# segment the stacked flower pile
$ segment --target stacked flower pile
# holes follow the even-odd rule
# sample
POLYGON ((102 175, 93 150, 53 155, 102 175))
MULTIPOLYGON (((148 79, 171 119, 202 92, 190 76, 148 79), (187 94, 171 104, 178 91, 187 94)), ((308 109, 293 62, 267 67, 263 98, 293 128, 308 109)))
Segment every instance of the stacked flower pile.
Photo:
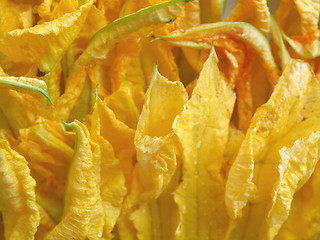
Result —
POLYGON ((320 239, 320 92, 320 33, 318 26, 320 4, 318 0, 282 0, 274 16, 270 15, 266 0, 241 0, 224 20, 224 0, 142 0, 0 0, 0 239, 12 240, 117 239, 124 240, 175 239, 179 240, 230 239, 263 240, 320 239))

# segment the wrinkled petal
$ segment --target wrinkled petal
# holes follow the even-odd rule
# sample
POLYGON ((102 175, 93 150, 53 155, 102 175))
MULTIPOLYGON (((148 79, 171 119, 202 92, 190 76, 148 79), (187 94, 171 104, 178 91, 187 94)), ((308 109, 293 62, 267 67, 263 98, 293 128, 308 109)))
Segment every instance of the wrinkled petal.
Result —
POLYGON ((307 182, 314 170, 320 156, 320 132, 317 131, 313 133, 308 137, 295 141, 293 146, 290 148, 284 147, 278 151, 281 158, 279 166, 279 172, 280 176, 275 184, 273 192, 273 204, 268 214, 267 220, 270 226, 269 233, 269 239, 273 239, 277 234, 281 226, 289 216, 290 209, 294 194, 298 190, 307 182))
POLYGON ((30 175, 30 171, 28 167, 28 164, 24 157, 12 150, 6 140, 0 140, 0 186, 1 184, 0 199, 1 204, 0 209, 2 213, 4 228, 4 233, 5 239, 33 239, 40 221, 40 214, 36 203, 35 188, 36 183, 30 175))
POLYGON ((64 15, 60 18, 26 29, 21 30, 17 29, 7 33, 0 41, 0 51, 10 58, 13 62, 20 62, 38 65, 39 70, 46 73, 52 70, 56 64, 57 61, 60 61, 65 52, 69 46, 77 36, 85 20, 93 1, 90 1, 84 5, 77 11, 73 13, 69 13, 64 15))
POLYGON ((183 7, 186 2, 185 0, 172 0, 174 1, 167 2, 146 8, 139 11, 139 12, 128 15, 115 21, 99 31, 94 35, 90 41, 88 46, 82 55, 80 56, 75 64, 75 68, 84 64, 88 63, 90 60, 95 58, 100 59, 106 58, 106 56, 110 48, 117 42, 127 37, 132 33, 135 32, 144 27, 151 26, 160 23, 165 23, 169 22, 177 16, 183 8, 183 7))
POLYGON ((103 104, 99 98, 97 98, 94 109, 92 115, 91 127, 90 131, 91 131, 93 140, 99 144, 101 148, 101 166, 100 175, 101 183, 100 187, 102 204, 104 211, 105 217, 104 236, 108 239, 112 239, 113 235, 111 233, 114 227, 119 216, 123 201, 124 197, 127 192, 125 185, 125 176, 121 165, 119 159, 116 158, 113 148, 109 141, 104 138, 101 134, 101 127, 104 123, 101 117, 101 112, 100 108, 103 104))
MULTIPOLYGON (((233 219, 239 218, 232 223, 229 237, 230 239, 242 237, 250 239, 267 239, 270 228, 269 240, 274 238, 285 216, 281 215, 281 218, 273 218, 273 222, 268 223, 262 219, 267 218, 268 214, 274 203, 276 208, 281 206, 277 198, 273 199, 274 191, 282 187, 277 184, 279 174, 278 169, 283 169, 284 165, 280 151, 290 148, 295 149, 294 144, 305 140, 298 140, 303 138, 307 139, 315 131, 319 128, 317 104, 318 104, 319 85, 311 71, 310 66, 306 63, 295 61, 290 61, 287 66, 280 80, 268 102, 257 109, 251 124, 237 156, 230 170, 226 188, 226 204, 230 215, 233 219)), ((297 167, 293 171, 297 178, 296 188, 293 181, 291 185, 293 195, 295 190, 301 183, 303 185, 313 171, 314 165, 317 160, 317 155, 318 148, 316 143, 306 152, 300 154, 306 154, 310 149, 310 162, 305 164, 309 164, 310 171, 303 173, 297 167)), ((290 174, 289 170, 291 162, 296 161, 291 157, 288 164, 288 172, 283 174, 290 174)), ((281 212, 274 209, 272 215, 282 214, 281 212)), ((290 205, 286 203, 286 208, 290 210, 290 205)), ((299 151, 294 155, 299 158, 299 151)), ((300 158, 299 163, 304 164, 300 158)))
POLYGON ((140 182, 142 189, 143 198, 157 198, 166 187, 171 179, 175 171, 176 165, 175 149, 173 144, 172 133, 172 125, 175 118, 183 109, 183 107, 187 100, 187 95, 183 85, 179 82, 170 82, 155 70, 155 72, 149 88, 146 94, 146 101, 139 119, 135 139, 135 144, 136 148, 140 182))
POLYGON ((62 214, 64 190, 69 167, 73 153, 74 134, 66 132, 63 127, 62 123, 58 123, 44 119, 39 119, 35 124, 30 127, 21 130, 19 140, 21 141, 13 148, 25 157, 31 170, 31 174, 35 179, 37 183, 36 189, 37 199, 38 202, 55 222, 59 222, 62 214))
POLYGON ((104 222, 104 215, 100 193, 100 183, 99 179, 100 171, 100 158, 101 158, 99 146, 91 141, 88 131, 84 125, 79 122, 74 122, 68 125, 76 132, 76 142, 74 154, 70 166, 65 190, 63 214, 61 221, 52 230, 46 237, 45 239, 64 239, 68 238, 81 239, 97 239, 102 238, 104 222))
POLYGON ((291 206, 290 213, 287 220, 284 223, 275 239, 277 240, 286 239, 290 240, 307 239, 317 239, 320 233, 320 226, 319 217, 320 210, 319 206, 320 196, 319 188, 320 174, 319 161, 317 166, 309 181, 294 195, 291 206))
POLYGON ((235 101, 235 96, 233 92, 227 85, 217 66, 217 58, 213 50, 201 72, 195 88, 190 99, 186 105, 184 111, 176 119, 174 125, 174 130, 181 142, 183 157, 183 173, 182 181, 175 193, 175 200, 179 207, 180 220, 176 235, 176 239, 203 239, 208 237, 214 239, 223 239, 226 233, 226 229, 228 222, 227 212, 224 206, 224 201, 223 197, 224 189, 224 181, 220 173, 223 163, 223 154, 228 138, 230 120, 235 101))

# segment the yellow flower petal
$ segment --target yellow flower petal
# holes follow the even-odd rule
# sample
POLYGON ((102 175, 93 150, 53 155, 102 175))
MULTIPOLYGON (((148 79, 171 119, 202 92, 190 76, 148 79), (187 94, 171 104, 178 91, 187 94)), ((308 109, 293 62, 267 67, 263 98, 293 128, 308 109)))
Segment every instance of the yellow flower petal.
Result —
POLYGON ((19 29, 6 33, 0 41, 0 51, 10 58, 12 61, 17 62, 27 63, 31 65, 34 64, 38 67, 40 71, 46 73, 50 71, 54 68, 58 61, 60 61, 67 49, 77 36, 85 20, 93 1, 90 1, 84 5, 77 11, 73 13, 69 13, 64 15, 60 18, 26 29, 20 30, 19 29))
POLYGON ((230 230, 229 239, 241 237, 248 239, 273 239, 288 215, 291 201, 295 191, 303 185, 310 176, 319 157, 318 153, 319 149, 316 136, 311 134, 319 129, 318 118, 318 103, 320 86, 307 63, 295 61, 290 61, 273 93, 267 103, 258 108, 253 118, 245 139, 242 144, 237 157, 230 170, 226 188, 226 204, 231 217, 238 219, 233 222, 233 226, 230 230), (270 211, 269 222, 265 221, 270 211), (305 162, 303 157, 307 157, 310 161, 305 162), (286 169, 285 159, 288 161, 286 169), (291 179, 287 185, 287 178, 291 179), (297 145, 306 146, 301 148, 297 145), (298 161, 299 165, 294 164, 298 161), (294 151, 295 153, 289 156, 294 151))
POLYGON ((101 125, 105 124, 104 120, 102 116, 103 111, 100 109, 103 104, 99 98, 97 98, 92 115, 91 124, 91 132, 93 140, 100 145, 101 149, 101 168, 100 173, 101 183, 100 187, 101 195, 105 217, 104 236, 108 239, 112 239, 113 235, 111 233, 114 227, 119 216, 123 201, 124 197, 127 192, 125 185, 125 176, 121 165, 119 159, 116 158, 113 148, 109 141, 105 139, 101 133, 101 125))
POLYGON ((12 150, 6 140, 0 140, 0 180, 1 190, 0 197, 1 205, 0 210, 2 213, 4 228, 4 233, 5 239, 28 239, 32 240, 39 224, 40 216, 36 202, 35 189, 35 180, 30 176, 30 172, 27 161, 20 155, 16 152, 12 150))
POLYGON ((227 21, 242 21, 240 22, 249 21, 254 26, 262 32, 266 37, 270 30, 270 13, 267 5, 267 1, 265 0, 240 0, 238 5, 233 9, 230 15, 229 17, 228 15, 227 21))
POLYGON ((84 52, 77 60, 75 64, 75 69, 79 68, 78 67, 87 63, 92 59, 102 59, 106 58, 107 54, 113 45, 117 42, 126 38, 132 33, 136 32, 141 29, 145 27, 152 26, 156 26, 156 24, 169 22, 179 14, 186 2, 186 0, 174 0, 167 2, 163 3, 143 9, 137 12, 118 19, 104 28, 97 32, 90 41, 88 46, 84 52))
POLYGON ((75 150, 69 170, 68 177, 65 190, 63 216, 59 224, 55 226, 45 239, 64 239, 68 238, 83 239, 87 238, 92 239, 97 239, 102 238, 104 222, 104 215, 100 193, 100 183, 99 179, 101 154, 99 146, 91 141, 88 131, 84 125, 79 122, 74 122, 68 125, 76 131, 76 143, 75 150))
POLYGON ((191 97, 184 110, 181 114, 175 121, 174 130, 181 142, 182 148, 183 165, 182 180, 175 194, 175 200, 179 206, 180 220, 176 235, 176 239, 224 239, 228 222, 228 217, 223 198, 224 192, 224 181, 220 172, 224 164, 223 156, 229 134, 229 128, 230 120, 235 101, 235 94, 227 85, 217 66, 217 58, 213 50, 204 66, 191 97))
POLYGON ((285 239, 289 240, 308 239, 317 239, 320 233, 320 222, 318 221, 319 217, 320 210, 319 206, 320 196, 319 186, 320 180, 320 166, 319 161, 313 174, 309 180, 294 196, 291 206, 290 213, 287 220, 284 223, 275 239, 278 240, 285 239))
POLYGON ((33 126, 21 130, 19 139, 21 142, 16 146, 14 148, 27 159, 31 172, 37 183, 36 189, 37 199, 39 203, 56 223, 60 220, 62 214, 63 200, 63 195, 69 167, 73 153, 74 134, 66 132, 63 127, 62 123, 58 123, 44 119, 39 119, 33 126))
POLYGON ((275 184, 273 192, 273 203, 268 215, 267 220, 270 226, 268 234, 270 240, 275 238, 281 226, 289 216, 290 208, 295 192, 299 190, 306 182, 310 177, 314 170, 320 156, 320 132, 316 131, 309 136, 295 141, 292 147, 284 147, 279 150, 279 154, 281 158, 279 166, 279 172, 280 176, 275 184))
POLYGON ((176 167, 176 156, 172 135, 172 125, 175 118, 183 109, 183 107, 187 100, 187 94, 181 82, 171 82, 161 76, 156 69, 149 88, 146 94, 146 101, 139 119, 135 139, 135 144, 137 152, 137 158, 141 188, 142 199, 157 198, 164 190, 174 174, 176 167))

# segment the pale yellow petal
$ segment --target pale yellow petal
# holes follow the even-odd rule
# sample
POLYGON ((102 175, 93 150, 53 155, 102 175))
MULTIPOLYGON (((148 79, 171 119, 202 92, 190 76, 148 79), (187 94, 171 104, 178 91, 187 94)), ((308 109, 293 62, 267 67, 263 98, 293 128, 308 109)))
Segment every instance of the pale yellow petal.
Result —
POLYGON ((213 50, 201 71, 199 79, 190 99, 181 115, 175 120, 174 129, 181 142, 182 148, 183 167, 182 180, 175 194, 175 200, 179 207, 180 222, 176 234, 176 239, 224 239, 228 222, 228 217, 223 198, 224 192, 224 180, 220 172, 224 164, 223 155, 228 140, 230 120, 235 101, 235 97, 234 93, 227 85, 222 74, 219 71, 217 64, 217 58, 213 50))

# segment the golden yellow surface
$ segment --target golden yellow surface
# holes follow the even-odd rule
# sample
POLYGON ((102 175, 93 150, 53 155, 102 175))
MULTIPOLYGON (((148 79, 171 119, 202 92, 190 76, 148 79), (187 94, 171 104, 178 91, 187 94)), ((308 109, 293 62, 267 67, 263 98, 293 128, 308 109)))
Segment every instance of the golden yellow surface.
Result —
POLYGON ((0 0, 0 240, 98 240, 208 240, 320 240, 320 103, 320 42, 319 19, 320 4, 318 0, 242 0, 236 1, 211 0, 0 0))

